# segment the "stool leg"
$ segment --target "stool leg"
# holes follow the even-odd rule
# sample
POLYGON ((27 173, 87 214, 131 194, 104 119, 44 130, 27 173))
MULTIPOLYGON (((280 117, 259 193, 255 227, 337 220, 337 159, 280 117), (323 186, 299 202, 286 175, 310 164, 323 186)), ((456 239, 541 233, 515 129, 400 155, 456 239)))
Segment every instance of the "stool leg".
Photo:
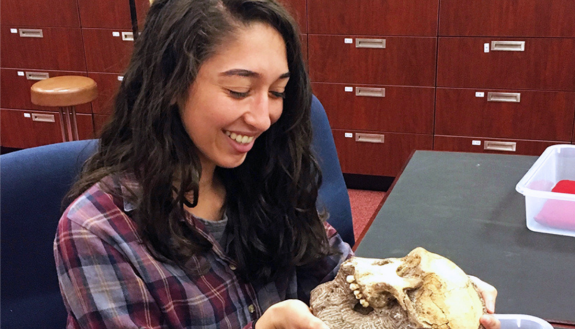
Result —
POLYGON ((65 108, 61 108, 63 107, 59 108, 60 118, 61 130, 63 143, 69 140, 68 127, 68 121, 65 108))
POLYGON ((64 120, 65 126, 62 127, 65 132, 65 141, 70 141, 79 140, 77 125, 76 114, 74 105, 67 107, 61 107, 60 112, 64 120))

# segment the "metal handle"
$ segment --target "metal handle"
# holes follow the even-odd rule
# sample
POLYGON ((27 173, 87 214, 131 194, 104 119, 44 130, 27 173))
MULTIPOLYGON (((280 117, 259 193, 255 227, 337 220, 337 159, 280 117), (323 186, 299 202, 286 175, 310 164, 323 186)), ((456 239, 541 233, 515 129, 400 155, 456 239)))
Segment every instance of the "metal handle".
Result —
POLYGON ((491 50, 494 51, 525 51, 525 41, 492 41, 491 44, 491 50))
POLYGON ((49 73, 47 72, 26 72, 26 76, 27 80, 41 80, 48 79, 49 77, 49 73))
POLYGON ((123 41, 134 41, 133 34, 133 32, 122 32, 121 35, 123 41))
POLYGON ((515 152, 516 150, 516 142, 511 142, 491 141, 485 141, 484 144, 484 150, 504 151, 509 152, 515 152))
POLYGON ((51 123, 55 122, 55 115, 51 114, 44 114, 32 113, 32 120, 38 122, 51 122, 51 123))
POLYGON ((355 136, 355 141, 357 142, 378 143, 384 143, 384 135, 380 134, 372 134, 360 133, 356 133, 355 136))
POLYGON ((43 38, 43 33, 42 29, 19 29, 19 36, 22 37, 39 38, 43 38))
POLYGON ((355 44, 356 48, 374 48, 385 49, 386 47, 386 39, 382 39, 362 38, 356 38, 355 44))
POLYGON ((521 93, 514 93, 494 92, 488 92, 487 102, 505 102, 520 103, 521 93))
POLYGON ((356 91, 355 94, 356 96, 373 97, 385 97, 385 88, 380 88, 360 87, 356 87, 356 91))

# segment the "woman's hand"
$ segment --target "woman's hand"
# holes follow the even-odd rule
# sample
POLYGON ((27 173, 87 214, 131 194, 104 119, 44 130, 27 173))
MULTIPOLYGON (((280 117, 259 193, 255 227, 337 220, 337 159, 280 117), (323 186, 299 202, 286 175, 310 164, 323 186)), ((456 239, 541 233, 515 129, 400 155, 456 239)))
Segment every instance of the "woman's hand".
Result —
MULTIPOLYGON (((256 321, 255 329, 329 329, 329 327, 312 314, 308 306, 304 303, 298 300, 286 300, 272 306, 256 321)), ((495 328, 485 328, 488 329, 497 329, 495 328)))
POLYGON ((469 276, 472 281, 476 286, 485 302, 486 311, 490 314, 486 314, 481 317, 480 322, 486 329, 500 329, 501 324, 499 320, 493 315, 492 315, 495 311, 495 303, 497 295, 497 291, 494 287, 487 283, 473 276, 469 276))

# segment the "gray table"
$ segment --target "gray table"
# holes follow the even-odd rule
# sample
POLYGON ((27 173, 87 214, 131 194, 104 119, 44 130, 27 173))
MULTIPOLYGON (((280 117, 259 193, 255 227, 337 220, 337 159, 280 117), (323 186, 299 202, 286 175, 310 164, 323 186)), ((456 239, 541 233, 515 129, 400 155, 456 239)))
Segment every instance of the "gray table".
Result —
POLYGON ((533 315, 555 323, 575 324, 575 238, 532 232, 526 228, 524 196, 515 191, 515 186, 538 157, 509 155, 416 151, 392 189, 385 202, 356 251, 357 256, 375 258, 402 257, 416 247, 420 246, 451 259, 467 273, 477 276, 495 286, 499 292, 496 308, 497 313, 533 315))

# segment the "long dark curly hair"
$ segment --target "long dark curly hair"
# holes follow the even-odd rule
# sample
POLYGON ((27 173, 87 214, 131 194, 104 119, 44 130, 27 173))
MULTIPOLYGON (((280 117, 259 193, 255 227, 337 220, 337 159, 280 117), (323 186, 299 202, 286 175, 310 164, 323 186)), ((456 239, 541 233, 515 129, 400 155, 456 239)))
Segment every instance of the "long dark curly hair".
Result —
POLYGON ((282 114, 279 120, 258 138, 242 165, 234 169, 215 168, 226 189, 225 211, 229 219, 226 229, 231 236, 231 256, 237 261, 239 273, 247 280, 271 280, 281 271, 313 262, 329 253, 327 239, 323 225, 325 215, 317 214, 316 201, 322 178, 318 164, 311 151, 312 130, 310 121, 311 89, 301 52, 300 36, 296 23, 283 7, 273 0, 156 0, 150 8, 142 34, 137 38, 133 55, 116 98, 114 115, 102 131, 98 151, 86 162, 82 175, 70 192, 67 200, 73 200, 104 177, 129 173, 139 182, 139 193, 133 195, 136 206, 132 216, 147 247, 154 256, 163 261, 174 261, 182 266, 192 255, 210 250, 211 244, 198 233, 193 224, 182 221, 187 194, 197 195, 201 169, 197 149, 185 130, 180 116, 179 101, 187 99, 188 91, 204 61, 214 54, 215 50, 240 27, 256 22, 268 24, 277 30, 285 41, 290 78, 286 88, 282 114))

